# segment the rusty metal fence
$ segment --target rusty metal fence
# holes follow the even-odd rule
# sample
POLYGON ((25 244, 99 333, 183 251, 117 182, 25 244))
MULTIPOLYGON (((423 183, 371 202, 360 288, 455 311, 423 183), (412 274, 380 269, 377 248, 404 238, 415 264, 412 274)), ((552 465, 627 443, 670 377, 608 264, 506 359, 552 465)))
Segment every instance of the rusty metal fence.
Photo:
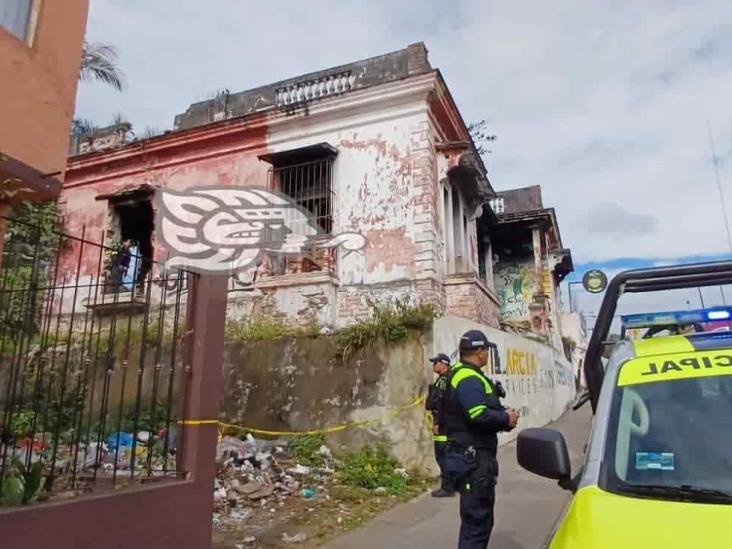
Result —
POLYGON ((98 242, 6 219, 7 227, 0 276, 0 504, 15 505, 72 496, 125 484, 181 477, 180 456, 185 430, 177 428, 187 417, 186 404, 191 365, 185 364, 187 273, 179 270, 171 272, 125 249, 110 248, 98 242))

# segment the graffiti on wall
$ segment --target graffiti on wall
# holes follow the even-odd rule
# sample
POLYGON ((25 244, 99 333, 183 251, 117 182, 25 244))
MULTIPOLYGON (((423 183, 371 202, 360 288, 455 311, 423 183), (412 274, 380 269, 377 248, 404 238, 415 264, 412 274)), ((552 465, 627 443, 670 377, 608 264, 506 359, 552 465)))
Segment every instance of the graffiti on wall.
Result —
POLYGON ((501 320, 517 322, 529 319, 529 306, 532 301, 536 283, 536 277, 531 264, 499 263, 496 267, 494 280, 501 304, 501 320))

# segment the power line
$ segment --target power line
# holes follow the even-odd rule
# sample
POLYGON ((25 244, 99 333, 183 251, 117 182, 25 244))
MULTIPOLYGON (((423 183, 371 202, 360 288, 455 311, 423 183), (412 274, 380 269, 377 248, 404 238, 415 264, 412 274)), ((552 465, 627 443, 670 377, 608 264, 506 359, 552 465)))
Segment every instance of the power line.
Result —
POLYGON ((716 176, 716 180, 720 197, 726 232, 730 252, 732 255, 732 234, 730 231, 730 227, 727 212, 718 165, 718 161, 713 136, 710 119, 707 119, 708 130, 712 155, 712 159, 716 176))

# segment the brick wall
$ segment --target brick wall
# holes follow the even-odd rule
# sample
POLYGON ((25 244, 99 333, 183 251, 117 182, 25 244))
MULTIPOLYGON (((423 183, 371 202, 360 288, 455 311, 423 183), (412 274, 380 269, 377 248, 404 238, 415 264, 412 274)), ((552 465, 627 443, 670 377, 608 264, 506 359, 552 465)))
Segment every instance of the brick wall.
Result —
POLYGON ((391 300, 408 298, 412 304, 425 303, 430 303, 434 305, 436 310, 441 313, 444 311, 444 294, 436 281, 429 279, 427 280, 394 282, 382 284, 358 285, 343 287, 337 291, 337 305, 336 314, 338 327, 343 326, 356 322, 367 320, 371 315, 371 309, 369 302, 383 303, 391 300))
POLYGON ((458 316, 489 326, 499 328, 499 320, 500 306, 494 295, 471 274, 467 275, 455 275, 447 277, 445 281, 445 313, 458 316))

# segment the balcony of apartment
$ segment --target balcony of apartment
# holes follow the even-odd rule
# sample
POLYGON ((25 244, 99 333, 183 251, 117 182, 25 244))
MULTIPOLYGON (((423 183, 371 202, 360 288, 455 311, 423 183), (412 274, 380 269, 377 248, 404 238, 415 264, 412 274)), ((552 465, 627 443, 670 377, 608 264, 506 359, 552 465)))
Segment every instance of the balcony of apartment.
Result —
POLYGON ((489 209, 476 208, 469 197, 459 191, 459 186, 454 182, 447 182, 442 185, 440 211, 443 222, 443 282, 446 298, 446 308, 449 313, 468 318, 480 323, 497 327, 500 308, 500 303, 494 290, 491 245, 486 229, 489 224, 492 213, 489 209))

